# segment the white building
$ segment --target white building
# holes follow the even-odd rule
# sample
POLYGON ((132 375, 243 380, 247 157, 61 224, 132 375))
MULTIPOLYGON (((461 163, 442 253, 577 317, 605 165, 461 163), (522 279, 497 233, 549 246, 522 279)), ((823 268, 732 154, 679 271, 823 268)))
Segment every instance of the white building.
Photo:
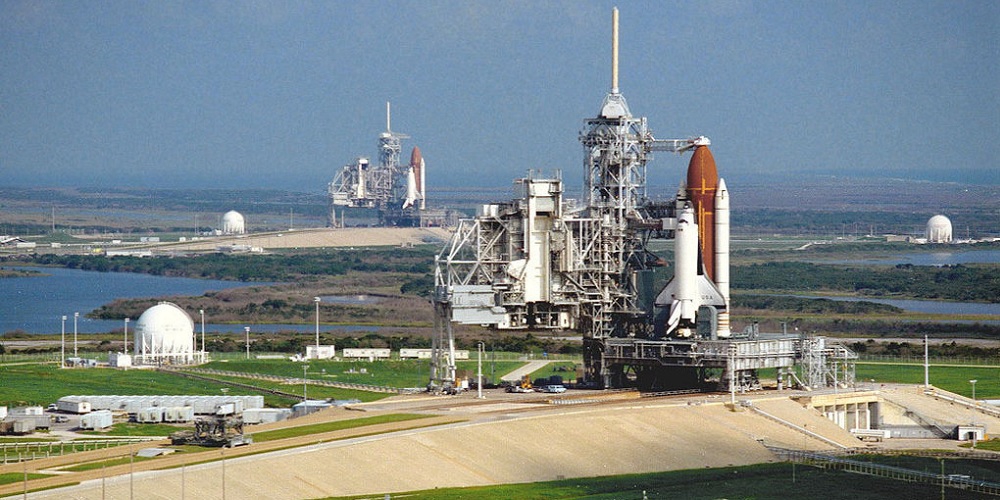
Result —
POLYGON ((945 215, 935 215, 928 220, 926 228, 926 238, 928 243, 947 243, 952 241, 952 223, 945 215))
POLYGON ((223 215, 222 222, 222 234, 246 234, 245 220, 243 215, 235 211, 230 211, 223 215))
POLYGON ((162 302, 148 309, 141 315, 136 323, 134 342, 134 357, 132 362, 137 365, 180 364, 186 364, 203 361, 203 353, 194 351, 194 321, 182 308, 170 302, 162 302))
POLYGON ((306 345, 306 359, 333 359, 336 354, 336 349, 334 345, 306 345))

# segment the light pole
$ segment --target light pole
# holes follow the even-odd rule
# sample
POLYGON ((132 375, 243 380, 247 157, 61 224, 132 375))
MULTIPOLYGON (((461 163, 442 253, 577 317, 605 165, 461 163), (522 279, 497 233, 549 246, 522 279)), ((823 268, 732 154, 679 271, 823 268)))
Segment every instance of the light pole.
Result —
POLYGON ((249 349, 250 351, 249 337, 250 327, 246 326, 248 327, 244 327, 245 331, 246 345, 246 359, 249 360, 250 358, 249 349))
POLYGON ((202 340, 201 344, 202 358, 203 363, 205 360, 205 327, 204 310, 200 309, 199 311, 201 319, 201 334, 202 340))
POLYGON ((62 315, 61 320, 62 318, 61 354, 61 363, 60 368, 65 368, 65 329, 66 331, 65 324, 67 319, 67 315, 62 315))
POLYGON ((316 312, 315 323, 315 334, 316 350, 315 355, 318 360, 320 355, 319 326, 319 306, 322 298, 318 297, 314 297, 315 307, 316 312))
POLYGON ((977 382, 976 378, 971 380, 969 380, 969 381, 972 386, 972 397, 974 405, 977 405, 975 393, 975 385, 977 382))
POLYGON ((484 342, 479 342, 477 346, 478 356, 478 379, 477 383, 478 391, 478 398, 481 399, 483 398, 482 389, 482 356, 484 348, 484 342))
POLYGON ((77 326, 78 322, 79 312, 74 312, 74 358, 78 357, 77 334, 77 326))
POLYGON ((124 330, 123 341, 124 339, 123 355, 128 353, 128 349, 127 345, 128 329, 128 323, 130 322, 130 318, 125 318, 124 321, 124 330))
POLYGON ((307 371, 310 365, 305 364, 303 367, 303 401, 306 405, 305 412, 308 413, 307 384, 307 371))

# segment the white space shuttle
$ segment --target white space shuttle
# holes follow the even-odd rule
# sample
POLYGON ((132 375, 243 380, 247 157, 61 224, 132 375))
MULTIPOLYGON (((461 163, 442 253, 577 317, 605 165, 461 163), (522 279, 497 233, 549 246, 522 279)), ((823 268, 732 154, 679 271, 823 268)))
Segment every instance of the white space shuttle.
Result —
POLYGON ((419 210, 425 210, 425 195, 424 191, 426 170, 424 160, 418 147, 414 147, 411 154, 410 164, 407 171, 406 190, 406 196, 403 203, 402 208, 405 209, 416 205, 419 210))
POLYGON ((654 304, 659 308, 669 310, 662 333, 687 339, 699 332, 713 338, 728 338, 731 334, 729 320, 729 291, 730 203, 728 190, 724 180, 718 178, 714 160, 706 144, 696 148, 689 165, 687 179, 679 191, 677 199, 677 214, 675 232, 675 258, 674 277, 658 295, 654 304))

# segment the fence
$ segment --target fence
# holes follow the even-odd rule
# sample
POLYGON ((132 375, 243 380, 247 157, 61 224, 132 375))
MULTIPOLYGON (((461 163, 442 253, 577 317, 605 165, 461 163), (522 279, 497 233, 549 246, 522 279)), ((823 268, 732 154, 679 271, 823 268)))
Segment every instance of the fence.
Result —
POLYGON ((994 496, 1000 496, 1000 483, 976 479, 966 475, 937 473, 908 469, 900 467, 856 460, 826 454, 787 449, 768 446, 769 450, 783 460, 795 463, 799 463, 829 469, 833 469, 903 481, 930 484, 938 484, 944 487, 967 490, 994 496))
MULTIPOLYGON (((985 358, 971 357, 929 357, 928 361, 930 365, 966 365, 995 366, 1000 367, 1000 357, 989 357, 985 358)), ((921 356, 894 356, 882 355, 860 354, 858 362, 877 362, 903 364, 911 364, 924 365, 924 358, 921 356)))
POLYGON ((3 464, 14 463, 78 452, 109 448, 154 440, 161 440, 163 437, 128 437, 126 438, 89 439, 67 441, 41 441, 0 443, 0 454, 3 464))

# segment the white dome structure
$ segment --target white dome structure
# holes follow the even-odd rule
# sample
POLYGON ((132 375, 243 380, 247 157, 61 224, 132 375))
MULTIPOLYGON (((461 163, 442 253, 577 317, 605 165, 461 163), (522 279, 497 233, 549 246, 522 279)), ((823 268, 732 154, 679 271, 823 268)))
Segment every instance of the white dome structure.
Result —
POLYGON ((945 215, 935 215, 928 220, 926 228, 926 237, 928 243, 947 243, 952 241, 952 223, 945 215))
POLYGON ((225 234, 245 234, 246 230, 245 225, 245 220, 243 215, 236 211, 229 211, 222 217, 222 232, 225 234))
POLYGON ((134 342, 136 363, 141 364, 188 363, 194 361, 194 343, 193 339, 194 323, 191 317, 180 307, 170 302, 162 302, 146 310, 139 318, 136 324, 134 342))

